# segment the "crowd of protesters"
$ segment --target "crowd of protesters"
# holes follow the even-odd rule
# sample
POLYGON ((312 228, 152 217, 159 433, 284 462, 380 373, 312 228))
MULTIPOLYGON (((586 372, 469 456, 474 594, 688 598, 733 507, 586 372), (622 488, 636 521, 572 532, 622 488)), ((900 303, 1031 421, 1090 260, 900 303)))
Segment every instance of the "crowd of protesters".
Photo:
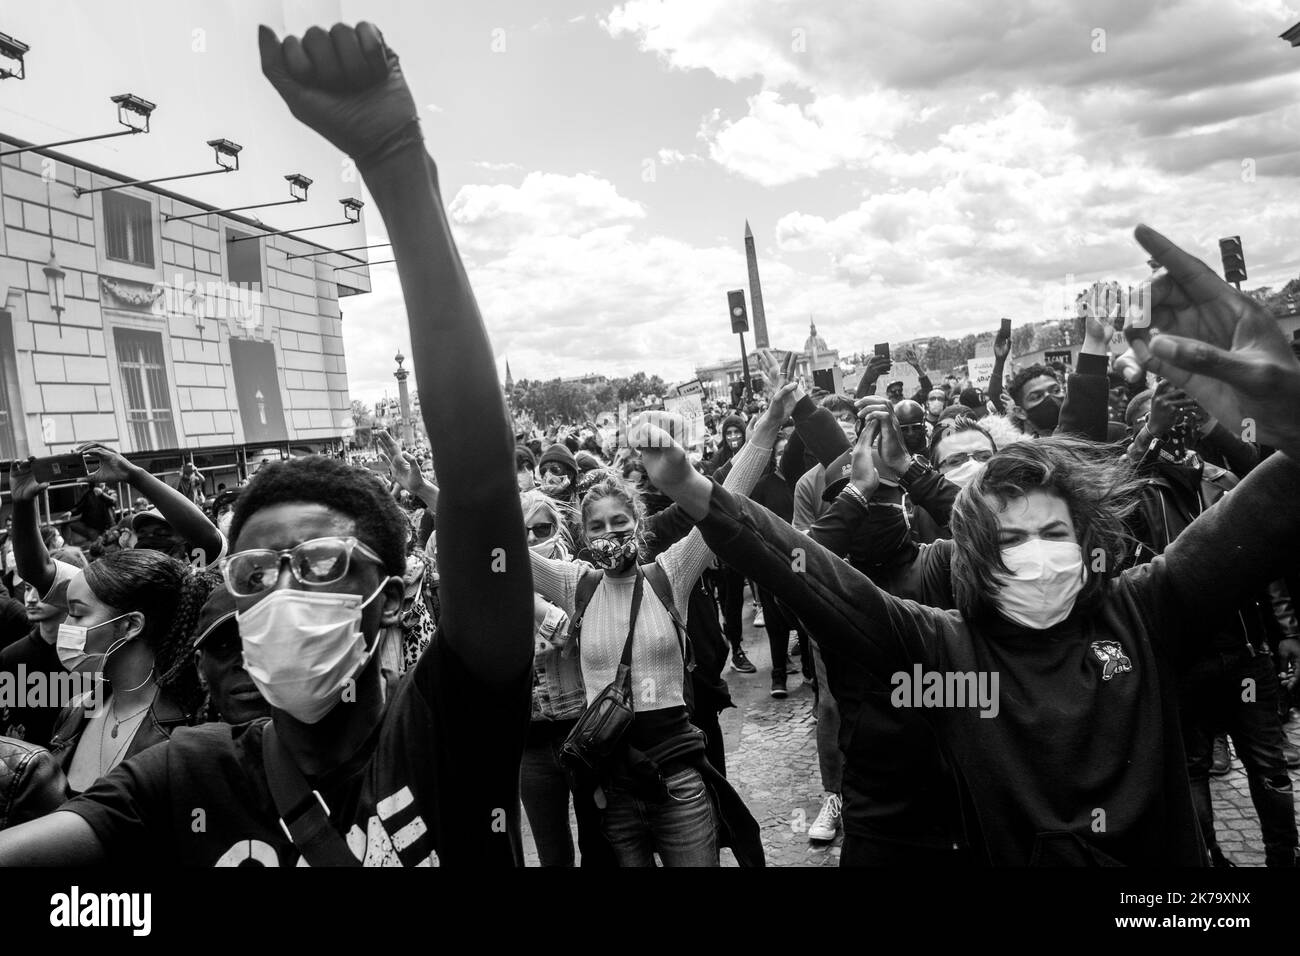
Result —
POLYGON ((728 779, 719 714, 731 704, 725 675, 757 671, 742 646, 746 622, 763 627, 771 653, 770 695, 786 698, 793 658, 814 690, 822 800, 810 839, 843 838, 842 865, 1221 865, 1207 777, 1226 770, 1229 738, 1246 771, 1268 865, 1296 866, 1298 848, 1290 768, 1300 762, 1285 736, 1300 649, 1294 494, 1300 474, 1300 364, 1269 314, 1158 233, 1139 226, 1136 239, 1157 264, 1146 322, 1130 323, 1124 360, 1110 358, 1116 311, 1085 302, 1087 336, 1074 371, 1033 364, 1003 380, 1011 342, 1002 328, 987 393, 954 375, 934 385, 911 353, 920 387, 909 397, 886 357, 873 358, 853 395, 808 393, 764 350, 761 394, 709 413, 706 438, 689 441, 680 418, 655 410, 606 430, 589 423, 543 432, 513 423, 502 399, 490 345, 455 245, 401 68, 374 28, 368 24, 281 40, 262 28, 262 70, 296 117, 354 158, 385 220, 401 278, 429 444, 408 448, 381 432, 376 463, 316 455, 263 464, 246 484, 214 490, 191 463, 173 487, 101 443, 80 447, 95 469, 67 527, 84 548, 41 526, 31 462, 13 464, 0 641, 0 713, 0 864, 159 863, 178 865, 520 865, 524 814, 541 864, 551 866, 719 866, 726 847, 742 866, 764 865, 759 824, 728 779), (86 678, 74 698, 11 694, 13 688, 68 686, 65 673, 86 678), (137 504, 123 520, 110 489, 125 485, 137 504))

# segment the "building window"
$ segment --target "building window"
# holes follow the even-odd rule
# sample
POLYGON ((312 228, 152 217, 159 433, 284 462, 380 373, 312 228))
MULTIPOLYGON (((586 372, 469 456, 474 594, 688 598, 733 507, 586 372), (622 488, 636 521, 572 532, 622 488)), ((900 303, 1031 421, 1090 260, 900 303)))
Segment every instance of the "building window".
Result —
POLYGON ((161 333, 119 328, 113 332, 125 399, 127 423, 135 452, 174 448, 177 444, 168 386, 161 333))
POLYGON ((226 229, 226 247, 227 281, 232 284, 262 292, 261 249, 261 240, 249 240, 231 243, 232 238, 241 238, 249 234, 232 229, 226 229))
POLYGON ((114 191, 105 193, 103 197, 104 227, 106 254, 109 259, 150 268, 154 268, 153 207, 149 201, 114 191))

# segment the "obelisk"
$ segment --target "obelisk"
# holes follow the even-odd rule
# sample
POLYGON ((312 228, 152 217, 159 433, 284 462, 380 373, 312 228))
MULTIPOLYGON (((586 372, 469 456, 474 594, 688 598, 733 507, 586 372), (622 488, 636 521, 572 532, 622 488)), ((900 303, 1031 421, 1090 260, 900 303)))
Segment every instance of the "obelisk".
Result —
POLYGON ((757 349, 769 348, 768 335, 765 320, 765 315, 753 236, 748 221, 746 220, 744 241, 746 253, 750 291, 750 307, 752 324, 757 349))

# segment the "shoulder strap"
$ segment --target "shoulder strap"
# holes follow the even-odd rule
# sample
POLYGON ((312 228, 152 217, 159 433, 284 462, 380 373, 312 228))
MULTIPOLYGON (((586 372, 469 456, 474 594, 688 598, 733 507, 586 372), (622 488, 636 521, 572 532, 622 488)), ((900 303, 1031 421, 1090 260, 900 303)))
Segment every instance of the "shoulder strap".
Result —
POLYGON ((695 667, 695 657, 687 629, 676 607, 672 586, 665 571, 657 562, 652 562, 642 567, 646 579, 655 594, 668 612, 676 629, 687 672, 693 671, 695 667))
POLYGON ((630 669, 634 634, 640 607, 643 595, 645 576, 638 567, 634 586, 629 617, 629 624, 628 631, 621 657, 620 666, 624 669, 630 669))
POLYGON ((262 734, 263 764, 269 787, 278 812, 280 826, 311 867, 342 866, 360 866, 361 862, 353 854, 329 820, 328 809, 319 792, 311 788, 303 775, 279 741, 272 722, 267 722, 262 734))
POLYGON ((570 640, 575 643, 580 639, 581 628, 586 609, 596 590, 603 579, 604 572, 596 569, 584 569, 581 574, 575 590, 574 613, 571 619, 569 628, 570 640))

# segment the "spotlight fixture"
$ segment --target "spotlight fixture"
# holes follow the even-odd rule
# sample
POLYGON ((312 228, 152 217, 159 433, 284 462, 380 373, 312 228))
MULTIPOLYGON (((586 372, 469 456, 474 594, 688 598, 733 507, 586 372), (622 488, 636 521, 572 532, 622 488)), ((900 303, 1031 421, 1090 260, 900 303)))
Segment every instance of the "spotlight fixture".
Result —
POLYGON ((0 156, 14 155, 40 149, 46 149, 81 143, 149 132, 149 116, 156 107, 155 104, 140 97, 128 93, 114 96, 110 98, 118 107, 118 123, 126 128, 114 132, 81 137, 39 145, 28 146, 0 152, 0 156))
POLYGON ((296 234, 301 232, 352 224, 358 223, 360 216, 360 211, 365 204, 360 200, 355 198, 346 198, 338 200, 344 207, 345 220, 341 221, 300 228, 275 231, 266 233, 227 237, 227 242, 232 243, 254 239, 262 239, 291 233, 296 234))
POLYGON ((146 180, 126 182, 89 189, 74 187, 74 192, 77 197, 88 194, 110 191, 132 186, 138 186, 237 171, 239 167, 238 155, 243 147, 226 139, 217 139, 206 142, 214 149, 215 159, 218 168, 202 172, 170 176, 146 180))
POLYGON ((284 177, 289 184, 291 198, 287 200, 276 201, 244 206, 213 210, 207 210, 184 215, 164 215, 164 222, 190 219, 210 215, 301 203, 307 201, 307 191, 313 180, 295 172, 284 177))

